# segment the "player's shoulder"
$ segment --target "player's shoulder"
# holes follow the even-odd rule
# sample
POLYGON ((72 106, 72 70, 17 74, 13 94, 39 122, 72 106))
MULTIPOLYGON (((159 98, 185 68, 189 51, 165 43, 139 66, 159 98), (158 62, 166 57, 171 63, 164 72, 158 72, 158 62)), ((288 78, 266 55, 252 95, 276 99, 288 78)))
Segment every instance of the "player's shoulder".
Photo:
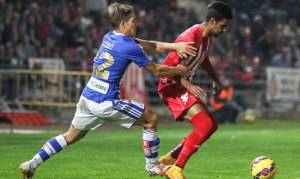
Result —
POLYGON ((135 42, 134 38, 129 37, 121 34, 119 34, 113 31, 109 31, 104 37, 101 45, 105 48, 112 51, 120 53, 129 53, 133 51, 140 50, 140 49, 139 45, 135 42))
POLYGON ((201 30, 201 24, 196 24, 190 27, 191 28, 186 29, 184 33, 188 34, 192 34, 199 33, 199 30, 201 30))
POLYGON ((196 24, 187 29, 181 34, 179 36, 176 40, 177 42, 181 41, 185 41, 189 40, 187 41, 193 40, 195 36, 197 36, 201 28, 201 24, 196 24))
POLYGON ((129 45, 133 44, 131 43, 134 42, 132 38, 119 33, 113 32, 115 31, 111 31, 109 32, 105 35, 103 39, 112 42, 110 43, 125 45, 123 44, 129 45))

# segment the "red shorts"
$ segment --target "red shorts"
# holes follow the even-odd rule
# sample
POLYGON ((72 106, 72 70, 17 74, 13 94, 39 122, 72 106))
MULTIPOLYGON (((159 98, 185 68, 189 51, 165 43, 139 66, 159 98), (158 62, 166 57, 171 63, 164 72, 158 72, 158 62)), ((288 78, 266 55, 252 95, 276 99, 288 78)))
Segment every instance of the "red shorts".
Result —
POLYGON ((201 100, 202 99, 197 98, 187 90, 186 89, 181 87, 182 88, 171 87, 172 85, 168 86, 166 86, 158 91, 159 95, 160 95, 162 100, 169 108, 172 112, 176 121, 183 121, 183 119, 180 115, 186 110, 190 108, 194 103, 199 102, 206 111, 208 111, 206 104, 201 100))

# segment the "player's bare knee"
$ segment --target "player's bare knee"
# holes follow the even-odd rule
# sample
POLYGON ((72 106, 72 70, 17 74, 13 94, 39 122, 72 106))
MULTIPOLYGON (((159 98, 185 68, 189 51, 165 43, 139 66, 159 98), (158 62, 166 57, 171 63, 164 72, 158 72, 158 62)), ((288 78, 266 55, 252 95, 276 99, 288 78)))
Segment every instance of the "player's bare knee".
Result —
POLYGON ((156 126, 157 126, 158 122, 158 115, 155 113, 153 113, 151 117, 151 123, 156 126))
POLYGON ((148 118, 147 119, 147 123, 145 124, 144 125, 145 128, 151 130, 152 130, 157 128, 158 120, 158 115, 156 113, 152 113, 152 115, 148 118))

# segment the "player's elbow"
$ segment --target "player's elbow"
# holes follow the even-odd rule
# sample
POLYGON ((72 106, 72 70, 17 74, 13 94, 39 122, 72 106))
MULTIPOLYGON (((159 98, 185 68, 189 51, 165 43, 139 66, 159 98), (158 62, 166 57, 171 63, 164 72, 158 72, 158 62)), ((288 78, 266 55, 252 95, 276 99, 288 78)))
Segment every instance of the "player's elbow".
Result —
POLYGON ((159 77, 166 76, 164 75, 170 76, 169 74, 171 70, 170 67, 164 66, 166 65, 157 64, 153 62, 150 63, 146 66, 145 67, 148 71, 152 73, 154 76, 159 77))
POLYGON ((169 73, 167 69, 163 66, 162 65, 158 65, 153 72, 153 75, 157 77, 169 76, 168 73, 169 73))
POLYGON ((159 77, 162 75, 161 71, 157 70, 153 70, 155 71, 151 71, 154 76, 159 77))
POLYGON ((161 65, 153 63, 150 69, 149 67, 148 69, 154 76, 159 77, 161 76, 163 72, 163 67, 162 69, 161 65))

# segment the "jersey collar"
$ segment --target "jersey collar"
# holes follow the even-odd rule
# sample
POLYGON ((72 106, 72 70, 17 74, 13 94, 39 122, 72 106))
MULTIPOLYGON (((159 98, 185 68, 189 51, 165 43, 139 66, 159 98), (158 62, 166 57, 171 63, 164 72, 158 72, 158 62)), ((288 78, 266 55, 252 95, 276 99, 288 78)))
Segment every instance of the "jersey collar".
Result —
POLYGON ((125 35, 121 33, 117 33, 114 29, 113 32, 115 35, 120 35, 125 36, 125 35))

